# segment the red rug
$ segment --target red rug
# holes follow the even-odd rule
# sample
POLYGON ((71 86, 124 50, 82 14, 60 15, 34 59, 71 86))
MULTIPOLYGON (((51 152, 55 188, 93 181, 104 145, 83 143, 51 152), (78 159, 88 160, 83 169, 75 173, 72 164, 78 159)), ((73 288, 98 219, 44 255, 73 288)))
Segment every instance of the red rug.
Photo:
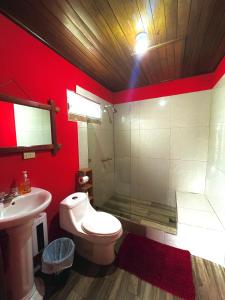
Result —
POLYGON ((195 299, 195 290, 193 282, 192 272, 191 257, 188 251, 177 249, 134 234, 129 233, 125 238, 120 248, 117 260, 117 263, 119 267, 135 275, 144 280, 181 298, 190 300, 195 299))

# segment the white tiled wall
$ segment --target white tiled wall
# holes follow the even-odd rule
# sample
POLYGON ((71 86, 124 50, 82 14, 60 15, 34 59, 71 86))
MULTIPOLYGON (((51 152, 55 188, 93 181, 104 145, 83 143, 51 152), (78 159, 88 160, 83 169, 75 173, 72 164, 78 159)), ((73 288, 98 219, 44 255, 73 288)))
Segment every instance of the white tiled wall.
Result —
MULTIPOLYGON (((90 166, 93 170, 94 196, 94 202, 96 206, 100 206, 106 201, 113 195, 114 183, 114 155, 113 132, 113 116, 110 111, 110 115, 102 109, 102 117, 101 124, 88 123, 84 122, 78 122, 78 132, 79 154, 79 160, 80 168, 90 166), (102 161, 108 158, 113 159, 106 162, 102 161)), ((78 86, 77 85, 76 91, 80 94, 89 98, 101 104, 102 106, 111 104, 102 99, 78 86)))
POLYGON ((172 96, 160 98, 120 104, 116 106, 117 112, 114 116, 114 127, 116 170, 115 181, 116 193, 138 199, 148 201, 155 201, 170 205, 175 206, 175 190, 179 190, 189 192, 204 193, 205 186, 206 166, 208 151, 208 143, 211 97, 211 90, 172 96))
POLYGON ((209 149, 208 162, 207 167, 206 190, 206 195, 212 206, 219 218, 225 229, 225 74, 213 89, 212 92, 212 100, 211 115, 210 126, 209 149))

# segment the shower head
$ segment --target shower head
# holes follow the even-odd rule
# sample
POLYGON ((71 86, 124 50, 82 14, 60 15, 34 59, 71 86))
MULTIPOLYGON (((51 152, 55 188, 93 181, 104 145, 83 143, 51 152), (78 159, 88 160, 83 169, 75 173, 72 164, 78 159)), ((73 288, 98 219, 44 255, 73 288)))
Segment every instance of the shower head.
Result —
POLYGON ((112 105, 105 105, 104 107, 104 111, 108 111, 106 112, 112 111, 112 113, 116 113, 117 112, 116 108, 112 105))

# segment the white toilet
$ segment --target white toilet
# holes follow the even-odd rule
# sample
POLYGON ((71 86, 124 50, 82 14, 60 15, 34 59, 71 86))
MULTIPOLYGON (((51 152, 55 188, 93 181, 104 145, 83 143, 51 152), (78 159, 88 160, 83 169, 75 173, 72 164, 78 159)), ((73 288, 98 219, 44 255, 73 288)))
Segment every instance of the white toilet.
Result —
POLYGON ((94 209, 89 202, 88 196, 84 193, 74 193, 63 200, 60 204, 60 227, 74 235, 75 245, 76 249, 75 250, 78 254, 86 258, 92 262, 101 265, 106 265, 110 264, 114 261, 115 257, 114 245, 117 240, 122 234, 122 225, 118 219, 110 214, 103 212, 99 212, 94 209))

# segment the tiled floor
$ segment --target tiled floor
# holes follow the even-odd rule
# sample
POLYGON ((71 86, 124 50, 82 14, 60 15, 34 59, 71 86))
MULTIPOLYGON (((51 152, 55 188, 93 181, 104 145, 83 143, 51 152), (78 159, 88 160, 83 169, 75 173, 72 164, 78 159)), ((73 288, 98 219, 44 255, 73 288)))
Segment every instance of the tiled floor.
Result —
POLYGON ((114 196, 110 199, 102 206, 98 209, 114 214, 113 215, 127 219, 132 221, 135 223, 140 224, 164 231, 169 233, 176 234, 177 216, 176 208, 171 207, 157 203, 151 202, 137 201, 136 199, 132 199, 122 198, 114 196))

